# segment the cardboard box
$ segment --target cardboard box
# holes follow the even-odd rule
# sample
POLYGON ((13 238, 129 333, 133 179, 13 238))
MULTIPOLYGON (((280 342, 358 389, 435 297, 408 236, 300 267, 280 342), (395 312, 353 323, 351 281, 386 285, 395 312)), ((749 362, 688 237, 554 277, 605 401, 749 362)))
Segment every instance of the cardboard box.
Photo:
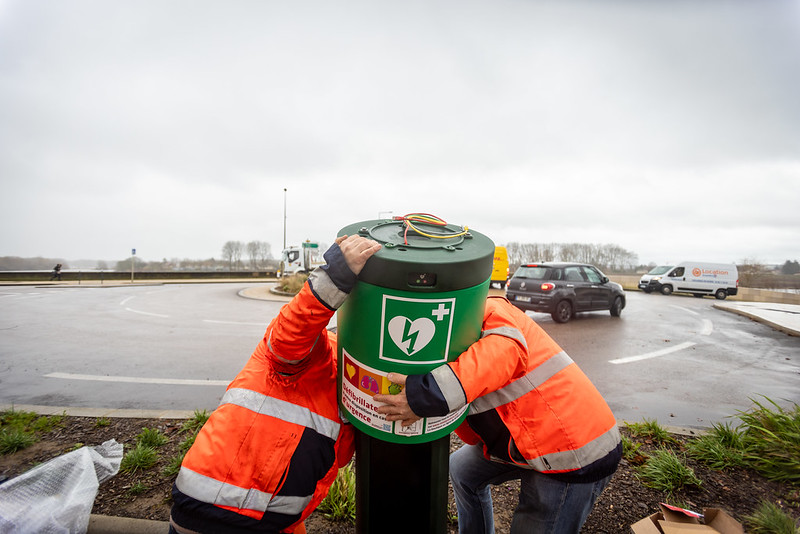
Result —
POLYGON ((631 526, 631 533, 636 534, 692 534, 707 533, 730 534, 744 534, 744 530, 741 524, 722 510, 714 508, 704 509, 703 514, 691 511, 661 503, 660 507, 661 511, 653 514, 637 522, 631 526))

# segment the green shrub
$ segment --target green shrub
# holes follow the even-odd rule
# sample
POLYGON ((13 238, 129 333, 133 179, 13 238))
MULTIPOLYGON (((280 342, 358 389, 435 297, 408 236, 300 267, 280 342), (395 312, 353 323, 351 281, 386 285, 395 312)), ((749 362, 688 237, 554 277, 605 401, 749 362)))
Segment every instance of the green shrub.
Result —
POLYGON ((34 434, 15 427, 0 429, 0 454, 10 454, 28 447, 37 441, 34 434))
POLYGON ((124 473, 135 473, 141 470, 143 471, 151 468, 158 462, 158 454, 154 448, 137 444, 137 446, 123 456, 120 466, 120 471, 124 473))
POLYGON ((756 407, 746 412, 739 412, 739 416, 746 428, 744 434, 745 450, 743 456, 745 462, 770 480, 800 485, 800 406, 794 404, 792 410, 784 410, 773 401, 765 397, 768 402, 772 404, 773 409, 753 400, 756 407))
POLYGON ((643 423, 626 423, 628 429, 633 436, 638 437, 642 437, 650 439, 654 442, 662 444, 666 444, 675 443, 676 441, 665 428, 661 427, 655 419, 645 419, 643 423))
POLYGON ((171 458, 168 464, 163 468, 162 473, 163 476, 170 477, 177 476, 180 470, 185 453, 177 455, 171 458))
POLYGON ((207 421, 210 415, 206 410, 195 410, 193 416, 185 421, 182 426, 180 432, 190 432, 196 434, 202 427, 207 421))
POLYGON ((648 455, 647 461, 643 465, 636 468, 636 475, 645 486, 660 490, 668 493, 672 493, 686 485, 702 486, 702 482, 690 467, 672 451, 667 449, 657 449, 648 455))
POLYGON ((751 515, 745 517, 744 520, 748 528, 748 532, 752 534, 796 534, 800 533, 800 529, 792 516, 788 514, 774 504, 762 500, 758 509, 751 515))
POLYGON ((135 496, 145 492, 150 488, 142 482, 136 482, 127 490, 128 494, 135 496))
POLYGON ((340 469, 334 482, 332 485, 328 494, 319 506, 319 510, 323 513, 326 518, 336 521, 346 521, 354 524, 356 515, 355 494, 356 489, 355 478, 355 471, 351 463, 340 469))
POLYGON ((278 285, 279 289, 287 293, 295 294, 299 293, 308 277, 308 274, 295 274, 287 277, 282 277, 278 285))
POLYGON ((641 444, 632 440, 626 435, 622 434, 621 439, 623 446, 623 456, 626 460, 630 462, 634 462, 638 460, 642 453, 640 452, 641 444))
POLYGON ((147 447, 156 448, 160 447, 167 443, 169 440, 166 436, 157 429, 143 428, 141 432, 137 436, 137 444, 147 447))
POLYGON ((96 419, 95 424, 96 427, 104 427, 109 426, 111 425, 111 421, 109 418, 105 417, 101 417, 96 419))
POLYGON ((12 408, 11 410, 7 410, 0 414, 0 427, 4 427, 9 426, 24 429, 28 429, 30 426, 39 416, 33 412, 17 411, 12 408))
POLYGON ((687 448, 690 455, 715 470, 721 470, 744 466, 744 460, 745 440, 743 434, 736 428, 732 428, 728 423, 724 425, 714 424, 711 431, 688 443, 687 448))

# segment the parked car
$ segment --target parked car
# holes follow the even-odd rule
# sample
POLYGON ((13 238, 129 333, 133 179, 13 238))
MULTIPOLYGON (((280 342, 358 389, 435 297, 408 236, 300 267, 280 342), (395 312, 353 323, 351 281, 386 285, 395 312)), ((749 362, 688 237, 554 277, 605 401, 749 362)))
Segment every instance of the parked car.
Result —
POLYGON ((612 316, 619 317, 626 304, 624 291, 621 285, 611 281, 598 269, 592 265, 579 263, 547 263, 522 264, 508 281, 506 292, 507 297, 512 304, 523 310, 545 313, 550 313, 554 321, 566 324, 577 312, 608 310, 612 316))

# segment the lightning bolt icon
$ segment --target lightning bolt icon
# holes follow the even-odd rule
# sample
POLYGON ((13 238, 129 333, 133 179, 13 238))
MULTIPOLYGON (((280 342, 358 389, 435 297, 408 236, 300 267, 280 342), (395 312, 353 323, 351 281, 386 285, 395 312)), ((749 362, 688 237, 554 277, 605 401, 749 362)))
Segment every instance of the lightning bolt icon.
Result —
POLYGON ((419 334, 419 329, 417 328, 411 331, 412 321, 406 319, 402 338, 403 343, 408 345, 407 346, 406 350, 408 354, 414 353, 414 347, 417 338, 419 334))

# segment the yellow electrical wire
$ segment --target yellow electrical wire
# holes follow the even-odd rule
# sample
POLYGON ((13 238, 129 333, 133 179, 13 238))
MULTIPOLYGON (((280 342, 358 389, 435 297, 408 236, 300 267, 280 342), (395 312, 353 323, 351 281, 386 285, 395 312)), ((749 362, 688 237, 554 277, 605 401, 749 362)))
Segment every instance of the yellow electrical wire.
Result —
POLYGON ((407 239, 407 232, 409 227, 419 234, 429 238, 438 239, 447 239, 465 235, 468 231, 468 226, 462 226, 460 232, 440 235, 430 234, 422 231, 413 225, 412 221, 425 223, 440 226, 446 226, 447 223, 442 219, 434 215, 423 213, 412 213, 395 219, 402 220, 407 226, 404 236, 405 244, 408 244, 407 239))

